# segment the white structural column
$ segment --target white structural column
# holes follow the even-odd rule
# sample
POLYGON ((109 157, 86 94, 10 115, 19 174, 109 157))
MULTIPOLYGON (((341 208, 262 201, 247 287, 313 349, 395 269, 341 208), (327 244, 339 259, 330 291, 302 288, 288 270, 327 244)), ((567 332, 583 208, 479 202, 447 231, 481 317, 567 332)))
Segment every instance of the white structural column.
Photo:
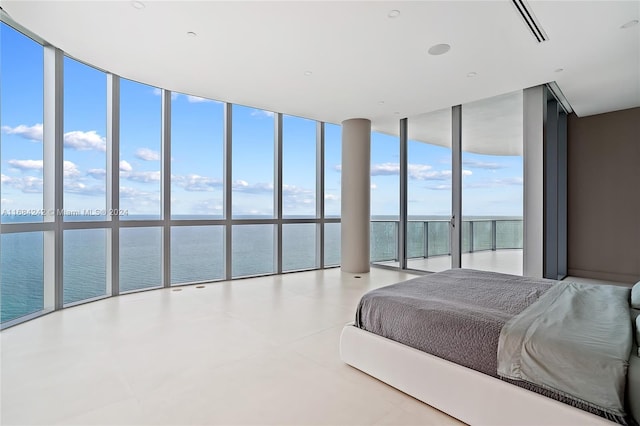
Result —
POLYGON ((361 273, 368 272, 370 268, 370 162, 371 140, 371 122, 367 119, 350 119, 342 122, 342 156, 341 179, 341 267, 344 272, 361 273))

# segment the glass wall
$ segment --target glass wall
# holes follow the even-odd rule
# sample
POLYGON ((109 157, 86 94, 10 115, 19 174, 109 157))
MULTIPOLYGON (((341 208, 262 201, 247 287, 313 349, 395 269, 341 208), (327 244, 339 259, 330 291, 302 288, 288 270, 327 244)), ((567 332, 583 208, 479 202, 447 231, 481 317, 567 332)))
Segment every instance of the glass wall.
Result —
POLYGON ((301 223, 297 224, 284 224, 282 230, 283 271, 290 271, 312 269, 317 267, 316 245, 317 225, 312 223, 301 223))
POLYGON ((2 328, 18 323, 26 316, 132 291, 340 265, 340 199, 341 127, 178 93, 164 92, 172 104, 163 110, 163 90, 98 70, 68 57, 52 46, 44 46, 1 23, 1 82, 2 226, 0 230, 0 287, 2 328), (46 200, 54 200, 56 208, 43 220, 46 200), (57 105, 62 105, 61 117, 44 113, 45 107, 54 112, 57 105), (60 181, 45 181, 56 170, 64 178, 60 181), (172 153, 164 168, 162 152, 172 153), (44 149, 44 145, 62 146, 63 150, 44 149), (55 129, 45 139, 43 128, 55 129), (323 155, 325 167, 320 167, 319 155, 323 155), (112 140, 106 136, 119 129, 112 140), (118 212, 109 207, 119 204, 118 212))
POLYGON ((19 233, 1 235, 0 244, 0 277, 1 319, 2 323, 19 318, 44 309, 44 269, 43 232, 23 232, 19 233))
POLYGON ((233 128, 232 163, 232 213, 234 218, 274 218, 274 181, 275 113, 267 111, 233 104, 232 113, 233 128))
POLYGON ((43 105, 44 51, 41 45, 4 24, 0 22, 0 127, 1 131, 0 164, 1 180, 0 185, 0 219, 3 232, 0 238, 0 321, 5 323, 45 309, 44 250, 44 236, 43 167, 43 105), (30 232, 4 233, 11 225, 22 226, 27 224, 31 226, 30 232))
POLYGON ((409 118, 408 123, 407 212, 408 216, 407 231, 407 268, 436 272, 451 268, 450 228, 452 189, 452 171, 451 108, 441 110, 409 118))
POLYGON ((68 304, 84 300, 108 295, 106 275, 106 229, 84 229, 82 230, 64 230, 63 249, 63 276, 64 304, 68 304))
POLYGON ((76 221, 103 220, 107 218, 106 203, 106 74, 65 56, 64 61, 64 219, 76 221))
POLYGON ((171 166, 172 170, 171 183, 171 211, 172 219, 200 219, 223 218, 223 201, 224 103, 193 96, 178 94, 172 95, 171 108, 171 166))
POLYGON ((2 195, 0 203, 2 223, 29 222, 41 222, 43 218, 43 94, 44 53, 43 47, 5 24, 0 24, 0 91, 1 95, 0 106, 1 149, 0 156, 1 185, 0 190, 2 195))
POLYGON ((462 196, 463 234, 462 267, 480 269, 522 275, 523 209, 523 97, 522 90, 471 103, 462 105, 462 151, 463 181, 462 196))
POLYGON ((233 226, 232 235, 232 273, 233 277, 238 277, 271 274, 276 272, 275 241, 275 230, 274 225, 239 225, 233 226))
POLYGON ((224 226, 174 226, 171 230, 171 284, 177 284, 212 281, 224 279, 224 226))
POLYGON ((324 191, 324 215, 328 218, 339 218, 341 215, 341 166, 342 160, 341 127, 334 124, 325 124, 324 131, 325 142, 324 144, 325 152, 324 191))
POLYGON ((121 215, 120 220, 160 219, 161 215, 161 120, 162 116, 161 103, 161 91, 157 88, 121 78, 120 95, 120 160, 119 164, 120 180, 120 208, 125 214, 121 215))
POLYGON ((398 227, 400 200, 399 196, 400 182, 400 172, 399 157, 400 149, 398 137, 372 131, 371 140, 371 222, 370 255, 372 262, 393 266, 399 266, 398 259, 398 239, 399 225, 398 227))
POLYGON ((282 142, 283 158, 283 186, 282 190, 283 202, 283 217, 292 218, 316 218, 316 121, 284 115, 283 120, 282 142))
POLYGON ((126 292, 162 286, 162 227, 135 227, 133 228, 121 228, 120 233, 120 292, 126 292))

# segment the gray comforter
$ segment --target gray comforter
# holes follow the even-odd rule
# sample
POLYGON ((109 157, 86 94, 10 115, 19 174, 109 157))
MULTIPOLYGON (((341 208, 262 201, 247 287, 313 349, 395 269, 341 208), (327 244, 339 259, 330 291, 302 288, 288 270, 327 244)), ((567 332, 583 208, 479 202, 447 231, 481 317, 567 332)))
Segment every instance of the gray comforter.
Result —
POLYGON ((621 287, 579 284, 570 282, 559 282, 537 301, 507 323, 501 331, 498 349, 498 374, 507 378, 526 381, 579 399, 597 408, 614 415, 624 416, 626 375, 633 337, 629 309, 630 289, 621 287))
POLYGON ((427 275, 371 291, 362 297, 356 313, 356 326, 385 337, 492 376, 497 377, 497 363, 496 354, 500 332, 505 323, 535 301, 555 283, 554 281, 528 278, 490 272, 461 269, 455 269, 435 274, 427 275))

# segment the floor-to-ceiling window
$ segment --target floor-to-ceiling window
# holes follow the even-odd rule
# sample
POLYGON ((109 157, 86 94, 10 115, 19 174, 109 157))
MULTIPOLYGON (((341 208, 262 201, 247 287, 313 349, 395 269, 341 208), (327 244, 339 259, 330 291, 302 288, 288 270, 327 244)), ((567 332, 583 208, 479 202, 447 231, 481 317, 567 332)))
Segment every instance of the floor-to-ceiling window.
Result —
MULTIPOLYGON (((412 117, 407 120, 407 137, 400 140, 401 148, 406 142, 406 188, 400 188, 400 194, 406 189, 406 204, 407 220, 404 227, 406 233, 399 243, 404 245, 396 254, 390 251, 385 255, 387 259, 402 257, 404 251, 406 257, 399 259, 399 264, 411 269, 435 272, 458 266, 522 275, 523 251, 523 91, 510 93, 412 117)), ((380 225, 372 217, 372 239, 385 239, 391 241, 399 238, 396 231, 381 232, 380 225)), ((372 161, 372 176, 380 172, 390 176, 397 167, 395 163, 381 164, 372 161)), ((381 202, 372 197, 372 210, 381 202)), ((389 206, 396 206, 393 199, 389 206)), ((376 149, 372 142, 372 153, 376 149)))
POLYGON ((46 309, 44 270, 44 241, 46 225, 43 221, 44 215, 43 186, 43 83, 44 53, 41 45, 0 22, 0 93, 1 163, 0 167, 1 175, 0 200, 2 233, 0 243, 0 281, 1 319, 2 323, 46 309))
POLYGON ((173 93, 171 97, 171 217, 173 226, 171 228, 171 285, 218 280, 225 278, 224 264, 224 225, 221 221, 224 217, 224 103, 189 95, 173 93), (196 226, 192 225, 194 220, 205 221, 196 226))
MULTIPOLYGON (((108 217, 106 206, 106 123, 107 119, 106 106, 106 74, 98 70, 65 56, 63 65, 64 73, 64 94, 63 179, 64 197, 63 201, 64 213, 56 215, 63 218, 65 222, 80 222, 76 225, 84 227, 81 222, 105 221, 108 217)), ((110 230, 101 225, 95 224, 101 228, 81 229, 68 229, 64 231, 63 246, 63 276, 64 304, 74 303, 79 301, 107 295, 109 290, 107 282, 107 237, 110 230)))
POLYGON ((232 158, 232 210, 233 218, 247 220, 246 224, 234 224, 232 235, 232 273, 233 277, 274 273, 277 269, 276 260, 275 234, 276 229, 273 223, 255 223, 254 220, 273 219, 277 213, 275 209, 274 175, 275 149, 275 113, 268 111, 233 104, 232 113, 232 158))
MULTIPOLYGON (((160 89, 130 80, 120 79, 120 133, 119 137, 120 147, 119 173, 120 183, 119 191, 120 209, 123 213, 119 218, 123 223, 127 221, 161 220, 162 216, 161 144, 162 140, 162 98, 160 89)), ((163 263, 162 246, 164 236, 162 226, 148 223, 141 227, 122 227, 119 232, 120 269, 119 274, 121 292, 158 287, 163 285, 162 267, 163 263)))
POLYGON ((523 109, 522 90, 462 105, 462 212, 463 216, 462 253, 462 267, 518 274, 522 274, 523 208, 523 109))
POLYGON ((340 264, 341 245, 341 225, 339 221, 341 214, 341 143, 341 126, 326 123, 324 127, 324 214, 325 218, 336 221, 324 223, 324 255, 325 265, 331 265, 335 266, 340 264))
POLYGON ((392 266, 399 266, 398 262, 399 250, 398 244, 400 199, 399 194, 400 184, 399 141, 398 137, 372 131, 371 138, 371 225, 370 250, 370 257, 372 262, 392 266))
MULTIPOLYGON (((282 202, 283 218, 300 219, 316 218, 319 213, 316 208, 316 153, 316 121, 292 116, 284 115, 282 121, 282 202)), ((319 232, 318 226, 314 223, 284 223, 282 227, 282 267, 283 271, 310 269, 316 267, 318 258, 316 254, 316 244, 319 232)))
POLYGON ((451 268, 450 231, 452 185, 451 108, 445 109, 409 118, 408 123, 407 164, 407 213, 408 217, 407 228, 407 268, 436 272, 451 268))
POLYGON ((0 24, 2 86, 1 90, 2 170, 0 243, 2 327, 13 325, 33 315, 121 293, 241 277, 335 266, 340 263, 340 126, 177 93, 118 77, 65 56, 63 51, 28 38, 4 23, 0 24))

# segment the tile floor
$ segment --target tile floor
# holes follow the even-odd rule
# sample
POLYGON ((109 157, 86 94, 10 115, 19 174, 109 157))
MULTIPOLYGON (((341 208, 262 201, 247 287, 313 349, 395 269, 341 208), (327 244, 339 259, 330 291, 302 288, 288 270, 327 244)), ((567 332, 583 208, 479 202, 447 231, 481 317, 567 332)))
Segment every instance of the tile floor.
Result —
POLYGON ((409 274, 376 268, 358 278, 334 269, 209 284, 203 288, 183 287, 181 291, 159 290, 127 295, 66 309, 3 331, 0 335, 0 399, 0 424, 128 425, 261 424, 294 425, 437 425, 462 424, 448 416, 342 363, 337 349, 342 325, 352 320, 359 297, 370 289, 409 278, 409 274))

